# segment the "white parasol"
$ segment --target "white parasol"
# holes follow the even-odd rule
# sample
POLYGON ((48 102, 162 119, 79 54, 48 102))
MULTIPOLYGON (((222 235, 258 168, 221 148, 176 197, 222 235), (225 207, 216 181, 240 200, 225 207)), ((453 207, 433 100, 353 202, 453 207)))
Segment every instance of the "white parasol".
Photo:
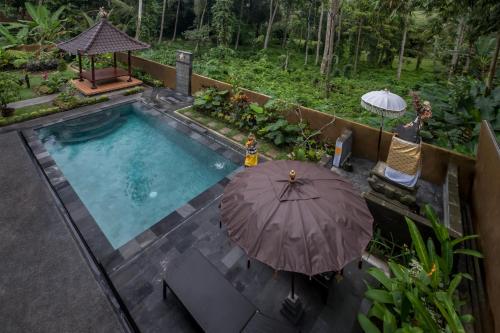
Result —
POLYGON ((379 159, 380 148, 381 138, 383 127, 384 121, 384 117, 393 118, 397 118, 403 115, 406 109, 407 105, 403 98, 386 90, 374 91, 364 94, 361 98, 361 106, 365 109, 371 112, 376 114, 381 115, 381 123, 378 141, 377 160, 379 159))

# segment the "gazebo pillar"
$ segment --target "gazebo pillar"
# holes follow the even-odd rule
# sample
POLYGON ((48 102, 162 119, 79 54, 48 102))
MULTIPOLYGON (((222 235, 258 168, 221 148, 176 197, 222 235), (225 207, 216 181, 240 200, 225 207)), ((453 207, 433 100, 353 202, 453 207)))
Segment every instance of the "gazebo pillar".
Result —
POLYGON ((126 81, 130 82, 132 81, 131 70, 131 51, 128 51, 128 71, 129 79, 126 81))
POLYGON ((94 55, 91 55, 91 75, 92 81, 91 79, 92 85, 92 89, 96 89, 97 88, 95 82, 95 74, 94 59, 94 55))
POLYGON ((113 52, 113 64, 115 71, 117 67, 117 61, 116 52, 113 52))
POLYGON ((80 52, 78 52, 78 56, 79 70, 79 81, 83 81, 82 70, 82 60, 80 52))

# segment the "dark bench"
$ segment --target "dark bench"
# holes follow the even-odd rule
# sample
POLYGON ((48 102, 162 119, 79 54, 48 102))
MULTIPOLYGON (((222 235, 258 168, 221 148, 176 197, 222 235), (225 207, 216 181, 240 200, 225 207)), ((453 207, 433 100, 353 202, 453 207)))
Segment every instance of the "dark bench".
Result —
POLYGON ((170 267, 163 281, 163 299, 167 298, 167 288, 174 294, 202 329, 206 332, 229 333, 242 332, 269 332, 268 327, 275 331, 278 327, 278 332, 294 332, 286 325, 275 321, 260 314, 254 305, 234 288, 232 284, 221 274, 215 266, 211 263, 197 250, 192 249, 187 252, 177 263, 170 267))

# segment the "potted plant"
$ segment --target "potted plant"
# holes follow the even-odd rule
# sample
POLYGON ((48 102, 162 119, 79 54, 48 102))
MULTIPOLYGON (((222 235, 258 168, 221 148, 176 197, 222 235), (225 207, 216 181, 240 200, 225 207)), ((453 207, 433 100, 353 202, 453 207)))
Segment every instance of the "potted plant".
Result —
POLYGON ((19 98, 19 92, 21 88, 19 84, 17 76, 13 74, 4 72, 0 72, 0 107, 1 115, 4 117, 12 116, 15 110, 12 108, 8 108, 7 104, 16 100, 19 98))

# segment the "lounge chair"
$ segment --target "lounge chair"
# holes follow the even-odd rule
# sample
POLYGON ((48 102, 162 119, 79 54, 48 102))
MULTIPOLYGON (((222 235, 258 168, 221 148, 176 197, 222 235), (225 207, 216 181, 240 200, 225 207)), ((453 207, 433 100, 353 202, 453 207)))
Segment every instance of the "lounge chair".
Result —
POLYGON ((215 266, 211 263, 197 250, 193 249, 184 254, 177 263, 169 268, 163 280, 163 299, 167 298, 167 288, 175 295, 198 324, 206 332, 227 333, 240 332, 286 332, 297 332, 292 327, 264 316, 258 310, 250 301, 236 290, 233 286, 218 270, 215 266))

